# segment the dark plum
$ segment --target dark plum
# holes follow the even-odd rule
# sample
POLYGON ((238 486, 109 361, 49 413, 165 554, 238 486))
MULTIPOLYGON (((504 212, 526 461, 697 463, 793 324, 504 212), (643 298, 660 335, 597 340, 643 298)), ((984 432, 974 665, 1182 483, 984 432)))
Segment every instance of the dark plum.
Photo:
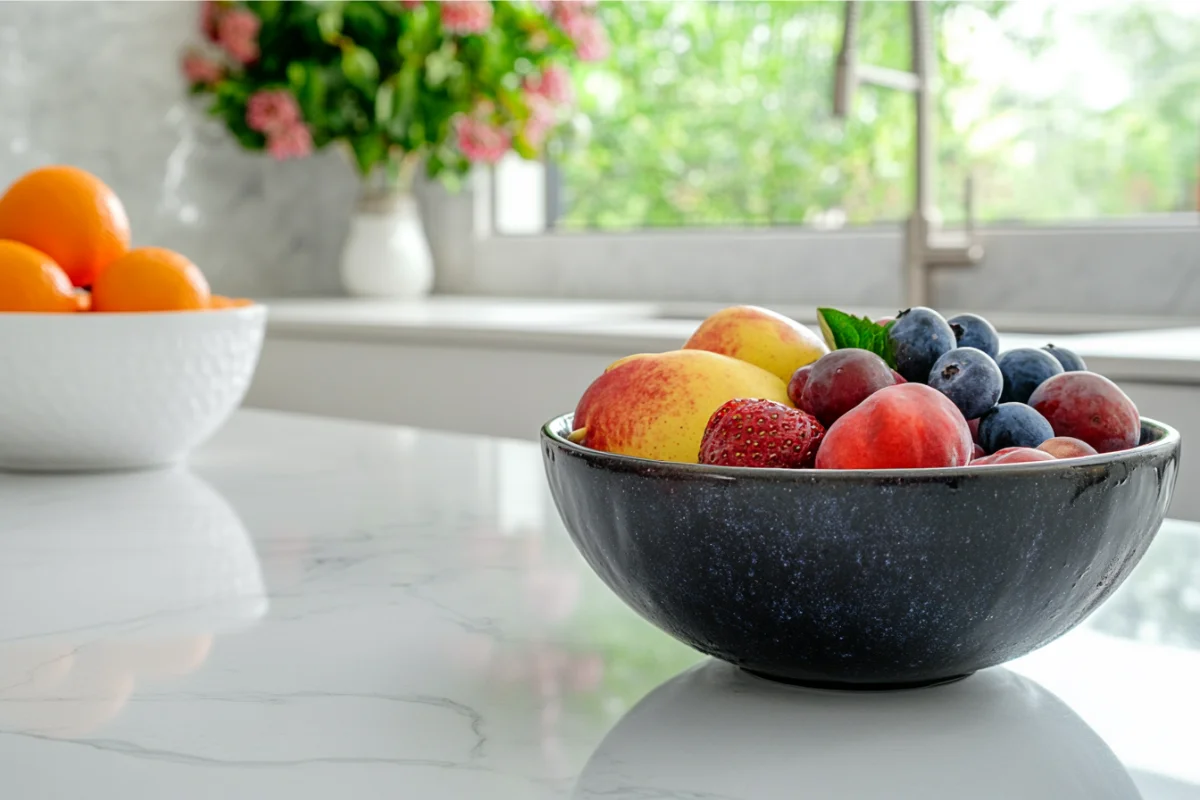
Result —
POLYGON ((794 372, 788 384, 787 391, 790 399, 795 406, 803 410, 801 403, 802 394, 811 374, 813 363, 799 368, 794 372))
POLYGON ((1009 447, 983 458, 973 461, 972 465, 982 466, 1021 463, 1028 463, 1055 460, 1055 456, 1045 451, 1024 447, 1009 447))
POLYGON ((1140 441, 1141 425, 1137 408, 1129 397, 1111 380, 1092 372, 1067 372, 1052 377, 1039 386, 1030 399, 1030 405, 1048 420, 1056 436, 1076 438, 1090 445, 1102 454, 1135 447, 1140 441))
POLYGON ((956 346, 955 334, 944 318, 934 310, 923 307, 915 307, 899 313, 888 334, 898 372, 909 382, 925 384, 936 360, 956 346))
POLYGON ((823 425, 829 426, 876 391, 896 384, 892 371, 883 359, 867 350, 848 348, 836 350, 823 356, 813 365, 796 406, 817 417, 823 425))
POLYGON ((1036 448, 1056 434, 1050 424, 1036 409, 1024 404, 1023 403, 1002 403, 989 411, 980 418, 978 433, 979 443, 988 454, 993 454, 1006 448, 1017 447, 1036 448))
POLYGON ((959 347, 944 354, 935 363, 929 377, 928 385, 948 397, 959 409, 968 420, 977 418, 996 405, 1003 388, 1003 376, 995 362, 987 353, 973 347, 959 347))
POLYGON ((1025 403, 1037 387, 1047 379, 1064 371, 1062 366, 1055 357, 1043 350, 1032 348, 1019 348, 1002 353, 996 361, 1003 376, 1004 386, 1000 399, 1001 403, 1025 403))
POLYGON ((1066 372, 1079 371, 1086 371, 1087 367, 1085 361, 1077 354, 1074 351, 1051 344, 1047 344, 1042 349, 1051 354, 1060 364, 1066 372))
POLYGON ((1074 458, 1088 456, 1097 455, 1097 450, 1090 445, 1083 441, 1072 437, 1056 437, 1044 441, 1037 449, 1049 453, 1058 459, 1074 458))
POLYGON ((996 330, 989 321, 980 316, 968 313, 955 316, 947 321, 955 334, 958 347, 973 347, 986 353, 995 360, 999 352, 999 337, 996 330))

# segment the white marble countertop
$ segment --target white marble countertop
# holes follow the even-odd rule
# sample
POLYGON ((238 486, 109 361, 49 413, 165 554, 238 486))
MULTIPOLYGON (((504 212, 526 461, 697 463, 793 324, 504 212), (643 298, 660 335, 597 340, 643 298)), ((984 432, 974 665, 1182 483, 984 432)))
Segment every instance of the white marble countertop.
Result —
POLYGON ((244 411, 181 471, 92 476, 0 475, 0 771, 4 798, 246 799, 367 798, 598 798, 718 800, 761 798, 1121 798, 1200 799, 1200 526, 1170 522, 1125 587, 1083 627, 1024 660, 942 687, 898 693, 846 694, 777 686, 697 656, 632 615, 592 576, 567 540, 548 494, 537 448, 532 444, 244 411))
MULTIPOLYGON (((269 337, 289 339, 324 339, 616 354, 663 351, 679 347, 715 305, 618 302, 588 302, 445 296, 410 302, 333 299, 267 301, 270 308, 269 337)), ((1029 315, 1000 312, 986 315, 1002 330, 1004 347, 1040 346, 1050 341, 1076 350, 1087 359, 1091 368, 1117 380, 1165 383, 1200 384, 1200 326, 1178 327, 1180 321, 1142 317, 1029 315)), ((812 323, 813 308, 781 308, 799 320, 812 323)), ((881 309, 850 309, 876 317, 895 312, 881 309)))

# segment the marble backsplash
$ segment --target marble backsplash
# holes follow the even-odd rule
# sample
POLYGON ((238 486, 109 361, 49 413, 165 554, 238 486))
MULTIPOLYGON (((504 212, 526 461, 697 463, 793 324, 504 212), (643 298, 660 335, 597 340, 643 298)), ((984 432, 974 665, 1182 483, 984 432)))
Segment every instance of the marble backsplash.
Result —
POLYGON ((96 173, 120 194, 131 216, 136 245, 162 245, 184 252, 203 268, 217 292, 251 296, 324 295, 341 293, 336 264, 357 190, 355 177, 340 154, 330 151, 306 160, 282 163, 242 151, 219 124, 205 118, 199 100, 188 96, 178 68, 180 51, 195 37, 196 2, 56 2, 0 2, 0 185, 5 185, 30 168, 49 163, 72 163, 96 173))

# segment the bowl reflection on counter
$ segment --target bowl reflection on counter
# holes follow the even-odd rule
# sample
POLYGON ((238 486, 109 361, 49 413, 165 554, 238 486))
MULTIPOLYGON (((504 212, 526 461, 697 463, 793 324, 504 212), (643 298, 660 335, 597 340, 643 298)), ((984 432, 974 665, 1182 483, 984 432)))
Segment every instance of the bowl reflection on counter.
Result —
POLYGON ((1058 800, 1134 800, 1140 796, 1130 776, 1102 739, 1065 704, 1039 684, 1000 667, 984 671, 962 681, 917 692, 848 693, 789 686, 763 680, 716 660, 707 660, 655 689, 616 724, 588 761, 575 786, 573 800, 632 800, 649 797, 717 797, 733 799, 853 798, 857 800, 1000 800, 1043 798, 1058 800))
POLYGON ((0 728, 66 738, 90 732, 117 715, 133 693, 138 680, 177 678, 201 668, 212 649, 215 636, 253 626, 267 611, 267 599, 257 555, 239 517, 221 495, 186 469, 153 472, 64 476, 0 475, 0 728))

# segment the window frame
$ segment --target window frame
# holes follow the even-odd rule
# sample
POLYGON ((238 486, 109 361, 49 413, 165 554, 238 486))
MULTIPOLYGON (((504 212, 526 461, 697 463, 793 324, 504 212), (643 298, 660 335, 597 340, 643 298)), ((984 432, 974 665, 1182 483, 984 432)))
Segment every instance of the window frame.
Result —
MULTIPOLYGON (((902 307, 902 283, 903 225, 897 224, 822 230, 801 227, 649 229, 631 232, 553 231, 528 235, 499 234, 494 227, 492 174, 476 171, 468 189, 456 196, 424 186, 427 220, 439 264, 439 291, 488 296, 667 302, 745 302, 769 305, 822 303, 866 307, 902 307)), ((940 307, 1027 312, 1164 316, 1186 321, 1200 320, 1200 212, 1089 223, 986 225, 976 229, 986 252, 980 266, 937 268, 933 278, 933 303, 940 307)))

